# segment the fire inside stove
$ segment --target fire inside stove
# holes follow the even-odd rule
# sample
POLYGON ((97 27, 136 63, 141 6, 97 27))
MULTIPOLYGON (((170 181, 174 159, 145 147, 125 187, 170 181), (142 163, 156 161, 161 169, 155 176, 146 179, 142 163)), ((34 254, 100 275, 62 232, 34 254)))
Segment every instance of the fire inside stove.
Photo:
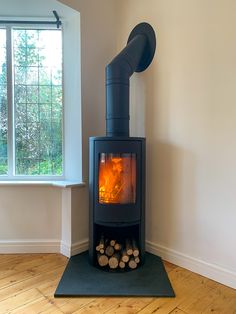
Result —
POLYGON ((122 204, 135 203, 136 199, 136 154, 130 153, 115 154, 107 153, 100 153, 99 170, 99 203, 104 204, 122 204))

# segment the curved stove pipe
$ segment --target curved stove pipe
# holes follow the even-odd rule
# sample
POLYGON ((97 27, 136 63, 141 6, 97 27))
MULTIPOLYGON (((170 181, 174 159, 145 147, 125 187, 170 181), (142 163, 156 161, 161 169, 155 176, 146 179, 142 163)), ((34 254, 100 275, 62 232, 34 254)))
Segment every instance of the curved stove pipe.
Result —
POLYGON ((152 27, 147 23, 139 23, 132 31, 128 39, 127 46, 106 66, 106 135, 110 137, 129 137, 129 80, 134 72, 143 72, 151 63, 155 53, 156 43, 155 33, 152 27))

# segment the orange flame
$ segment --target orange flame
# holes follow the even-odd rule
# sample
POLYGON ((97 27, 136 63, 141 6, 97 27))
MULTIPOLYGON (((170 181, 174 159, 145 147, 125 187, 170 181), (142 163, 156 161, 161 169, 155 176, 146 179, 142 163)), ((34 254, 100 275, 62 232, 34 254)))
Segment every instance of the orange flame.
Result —
POLYGON ((101 154, 99 169, 99 203, 118 203, 122 204, 129 203, 135 203, 136 193, 136 162, 135 155, 126 156, 124 157, 121 155, 117 157, 112 154, 105 154, 101 154))

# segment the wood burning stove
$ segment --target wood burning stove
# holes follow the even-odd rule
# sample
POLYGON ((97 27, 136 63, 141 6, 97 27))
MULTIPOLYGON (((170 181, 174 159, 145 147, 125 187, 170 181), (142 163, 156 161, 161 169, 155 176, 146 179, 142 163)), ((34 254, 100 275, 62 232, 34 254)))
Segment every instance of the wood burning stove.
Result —
POLYGON ((151 26, 146 23, 141 23, 134 28, 129 37, 127 45, 112 61, 106 68, 106 137, 94 137, 90 138, 90 210, 90 245, 89 250, 90 260, 93 265, 106 269, 127 270, 133 269, 143 264, 145 249, 145 138, 129 137, 129 79, 134 71, 139 72, 144 71, 150 64, 154 56, 156 43, 155 34, 151 26))
POLYGON ((131 241, 135 240, 139 249, 139 258, 143 263, 144 257, 144 241, 145 233, 144 229, 145 219, 145 139, 139 138, 102 137, 98 138, 90 138, 90 175, 91 179, 90 192, 90 204, 91 208, 90 223, 90 255, 92 263, 96 265, 98 255, 101 250, 95 251, 102 237, 104 240, 104 245, 108 246, 111 240, 115 240, 123 249, 123 251, 118 250, 120 255, 125 253, 127 240, 131 241))

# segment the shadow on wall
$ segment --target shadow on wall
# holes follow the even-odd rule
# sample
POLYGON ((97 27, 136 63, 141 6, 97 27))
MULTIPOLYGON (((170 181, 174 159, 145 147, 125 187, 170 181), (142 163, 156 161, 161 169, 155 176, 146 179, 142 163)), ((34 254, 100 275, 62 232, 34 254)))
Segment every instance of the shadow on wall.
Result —
MULTIPOLYGON (((184 250, 187 254, 188 247, 182 247, 187 243, 186 239, 190 231, 193 235, 195 232, 195 225, 194 220, 196 207, 195 174, 194 168, 195 164, 192 154, 181 148, 170 144, 158 141, 152 141, 148 148, 147 183, 148 195, 149 203, 147 211, 147 221, 151 228, 147 228, 147 237, 150 241, 172 248, 184 250)), ((188 245, 193 246, 190 242, 188 245)))
POLYGON ((146 127, 147 149, 147 159, 146 164, 147 170, 146 179, 147 185, 146 196, 147 200, 146 205, 146 239, 157 244, 172 248, 178 249, 187 254, 190 247, 193 252, 193 243, 189 243, 186 239, 190 231, 192 240, 196 231, 195 213, 196 209, 196 183, 195 172, 196 162, 194 154, 190 151, 175 144, 173 134, 169 137, 169 122, 171 84, 167 74, 165 74, 165 92, 163 92, 158 73, 155 73, 155 66, 152 66, 145 78, 146 84, 146 127))

